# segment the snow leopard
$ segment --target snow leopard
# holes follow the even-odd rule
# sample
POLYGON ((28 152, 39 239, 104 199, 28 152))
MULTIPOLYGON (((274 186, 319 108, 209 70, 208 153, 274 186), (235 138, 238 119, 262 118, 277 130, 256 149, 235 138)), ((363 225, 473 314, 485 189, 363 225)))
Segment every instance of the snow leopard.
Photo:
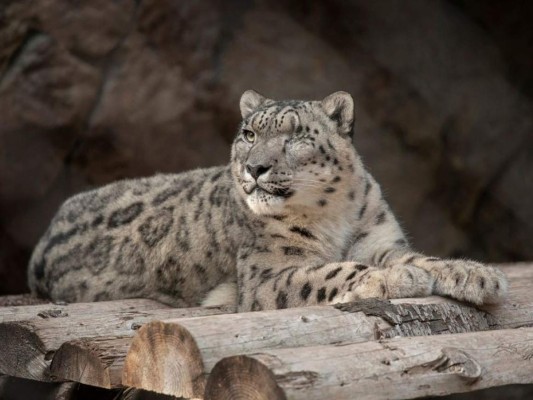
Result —
POLYGON ((35 248, 29 264, 29 286, 34 294, 67 302, 86 302, 139 297, 150 298, 177 307, 235 305, 239 312, 341 303, 372 297, 386 299, 441 295, 479 305, 500 302, 506 294, 507 280, 499 269, 471 260, 426 256, 412 249, 383 195, 380 186, 366 169, 353 143, 354 101, 350 94, 340 91, 317 101, 268 99, 254 90, 247 90, 240 98, 241 121, 235 136, 228 165, 179 173, 119 181, 72 197, 63 204, 35 248))

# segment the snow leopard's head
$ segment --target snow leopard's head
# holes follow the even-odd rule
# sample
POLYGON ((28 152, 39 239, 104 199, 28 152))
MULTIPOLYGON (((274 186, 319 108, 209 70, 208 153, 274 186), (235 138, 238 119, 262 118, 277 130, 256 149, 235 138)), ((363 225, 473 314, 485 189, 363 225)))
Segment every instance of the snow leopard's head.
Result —
POLYGON ((352 97, 347 92, 336 92, 319 101, 309 101, 289 100, 277 101, 266 98, 252 90, 248 90, 241 96, 240 105, 242 120, 232 148, 232 171, 238 191, 253 212, 260 215, 272 215, 281 214, 291 208, 301 210, 334 207, 338 196, 353 197, 352 182, 359 159, 352 144, 351 134, 353 129, 354 115, 354 103, 352 97))

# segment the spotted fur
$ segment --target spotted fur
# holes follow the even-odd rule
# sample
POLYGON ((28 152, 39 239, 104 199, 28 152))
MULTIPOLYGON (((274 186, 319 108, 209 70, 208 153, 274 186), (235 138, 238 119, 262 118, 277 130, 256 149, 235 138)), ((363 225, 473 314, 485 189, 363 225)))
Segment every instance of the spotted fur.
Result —
POLYGON ((344 92, 337 92, 320 101, 276 101, 267 99, 252 90, 242 95, 240 104, 242 120, 232 148, 231 161, 227 166, 118 182, 74 197, 64 203, 35 249, 29 265, 29 283, 33 293, 65 301, 93 301, 134 297, 148 297, 176 306, 187 306, 237 303, 240 311, 275 309, 316 304, 327 304, 369 297, 392 298, 439 294, 478 304, 498 302, 505 295, 507 283, 501 271, 473 261, 427 257, 412 250, 373 177, 366 171, 352 143, 354 108, 352 97, 344 92))

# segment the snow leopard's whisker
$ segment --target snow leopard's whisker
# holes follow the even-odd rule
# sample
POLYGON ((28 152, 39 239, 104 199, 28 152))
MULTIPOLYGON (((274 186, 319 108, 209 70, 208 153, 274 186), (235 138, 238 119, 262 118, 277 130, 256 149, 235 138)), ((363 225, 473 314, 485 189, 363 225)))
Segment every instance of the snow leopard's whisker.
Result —
POLYGON ((326 182, 324 182, 317 180, 301 178, 296 178, 292 180, 294 181, 292 182, 309 182, 321 184, 326 184, 326 182))
POLYGON ((326 184, 327 183, 317 181, 313 181, 309 180, 309 181, 302 180, 300 181, 293 181, 293 184, 295 184, 299 186, 313 187, 318 188, 323 188, 326 184))
POLYGON ((314 185, 306 183, 298 183, 296 186, 300 188, 308 188, 319 189, 323 189, 324 187, 325 186, 314 185))

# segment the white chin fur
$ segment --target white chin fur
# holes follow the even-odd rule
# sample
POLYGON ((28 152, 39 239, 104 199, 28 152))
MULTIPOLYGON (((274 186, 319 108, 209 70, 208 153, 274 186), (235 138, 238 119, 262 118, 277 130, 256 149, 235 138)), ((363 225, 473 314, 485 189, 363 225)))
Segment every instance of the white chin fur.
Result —
POLYGON ((246 197, 246 202, 249 207, 255 214, 260 215, 270 214, 281 211, 283 208, 284 203, 284 199, 280 197, 271 195, 262 191, 254 190, 251 194, 246 197))

